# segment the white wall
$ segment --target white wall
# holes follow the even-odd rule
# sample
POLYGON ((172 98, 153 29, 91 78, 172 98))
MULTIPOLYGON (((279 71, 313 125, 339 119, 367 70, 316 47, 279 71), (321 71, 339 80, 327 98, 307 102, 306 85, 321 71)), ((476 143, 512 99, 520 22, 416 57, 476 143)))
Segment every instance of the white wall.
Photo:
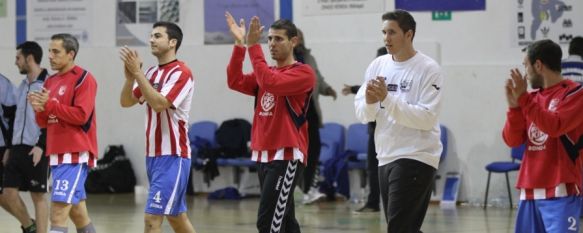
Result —
MULTIPOLYGON (((452 22, 431 22, 431 13, 413 13, 418 25, 415 40, 417 48, 435 57, 442 64, 446 79, 441 122, 449 128, 450 147, 448 156, 441 171, 462 171, 461 199, 476 202, 482 201, 485 187, 486 177, 485 165, 491 161, 508 159, 509 150, 501 140, 501 129, 504 122, 506 105, 503 94, 503 83, 511 67, 519 67, 523 56, 519 48, 511 46, 511 7, 514 1, 487 1, 487 11, 463 13, 454 12, 452 22)), ((98 81, 97 116, 99 148, 103 151, 107 144, 124 144, 133 163, 140 183, 145 184, 146 180, 143 155, 144 151, 144 108, 121 109, 117 101, 123 80, 122 68, 115 45, 115 0, 100 1, 99 7, 95 7, 95 44, 91 47, 81 45, 77 63, 91 71, 98 81)), ((294 8, 294 21, 304 32, 307 44, 317 59, 322 73, 330 84, 338 91, 346 84, 361 84, 366 67, 382 44, 380 18, 382 13, 393 8, 393 4, 390 0, 385 9, 373 14, 353 15, 302 16, 301 1, 296 1, 294 8)), ((228 45, 203 46, 203 0, 182 1, 181 21, 187 40, 179 50, 179 58, 189 64, 196 77, 196 89, 191 112, 191 122, 208 119, 218 122, 235 117, 250 118, 253 99, 228 90, 225 84, 225 69, 232 47, 228 45)), ((22 77, 14 66, 15 29, 14 0, 7 0, 8 16, 0 19, 1 32, 0 41, 0 72, 19 83, 22 77)), ((356 122, 352 97, 339 96, 336 101, 322 96, 321 101, 325 121, 335 121, 346 125, 356 122)), ((503 175, 495 175, 492 181, 490 197, 506 197, 503 175)), ((156 64, 146 48, 138 48, 146 64, 156 64)), ((46 55, 43 64, 47 66, 46 55)))

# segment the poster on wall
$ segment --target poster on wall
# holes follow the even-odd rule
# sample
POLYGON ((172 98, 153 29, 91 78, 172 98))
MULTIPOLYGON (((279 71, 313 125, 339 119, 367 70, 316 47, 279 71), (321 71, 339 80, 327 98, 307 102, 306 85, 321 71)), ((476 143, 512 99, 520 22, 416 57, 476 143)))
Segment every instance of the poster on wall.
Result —
POLYGON ((535 41, 545 39, 550 39, 560 44, 568 44, 573 37, 578 36, 583 36, 583 14, 580 13, 583 11, 583 1, 579 0, 516 0, 516 9, 512 18, 514 45, 519 47, 528 45, 535 41))
POLYGON ((484 0, 395 0, 395 9, 403 9, 409 11, 466 11, 481 10, 485 10, 486 5, 484 0))
POLYGON ((261 24, 266 26, 263 32, 262 43, 266 42, 266 38, 268 26, 274 22, 274 0, 204 0, 204 29, 205 27, 204 40, 204 44, 232 44, 234 41, 225 22, 225 12, 229 11, 238 23, 240 18, 244 18, 246 26, 248 27, 250 18, 257 15, 260 18, 261 24))
POLYGON ((179 0, 117 0, 116 21, 116 46, 122 46, 126 45, 131 46, 144 46, 149 44, 149 37, 153 24, 158 21, 165 21, 179 23, 179 0))
POLYGON ((307 16, 318 15, 350 14, 377 13, 383 9, 384 9, 384 0, 341 0, 343 1, 335 0, 308 0, 306 1, 302 1, 303 7, 303 14, 307 16))
POLYGON ((33 40, 41 44, 48 44, 52 35, 59 33, 67 33, 71 34, 77 38, 82 45, 86 46, 91 46, 92 40, 92 33, 93 15, 92 11, 95 1, 89 0, 61 0, 57 1, 35 0, 27 0, 26 29, 27 40, 33 40))

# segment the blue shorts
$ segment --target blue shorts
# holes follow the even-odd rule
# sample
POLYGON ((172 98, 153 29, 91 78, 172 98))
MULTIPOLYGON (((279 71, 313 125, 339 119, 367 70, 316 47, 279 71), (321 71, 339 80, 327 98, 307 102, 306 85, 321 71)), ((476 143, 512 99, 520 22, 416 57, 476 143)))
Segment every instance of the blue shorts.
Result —
POLYGON ((52 194, 51 201, 77 205, 81 201, 86 199, 85 187, 84 187, 88 172, 88 168, 86 163, 81 164, 63 164, 55 166, 51 166, 52 176, 52 194))
POLYGON ((579 232, 580 221, 579 216, 582 203, 581 197, 577 196, 570 196, 566 197, 556 198, 545 200, 526 200, 520 201, 515 228, 515 233, 558 233, 579 232))
POLYGON ((149 192, 144 213, 155 215, 168 215, 175 216, 187 211, 185 197, 189 174, 190 174, 191 160, 175 156, 160 156, 158 157, 146 157, 146 167, 149 183, 149 192))

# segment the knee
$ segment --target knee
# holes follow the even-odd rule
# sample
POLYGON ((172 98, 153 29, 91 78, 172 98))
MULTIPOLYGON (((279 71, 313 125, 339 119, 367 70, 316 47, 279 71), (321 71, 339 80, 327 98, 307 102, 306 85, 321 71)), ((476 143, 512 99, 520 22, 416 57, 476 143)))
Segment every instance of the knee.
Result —
POLYGON ((14 188, 6 188, 3 191, 2 195, 1 193, 1 199, 2 199, 4 203, 8 204, 15 201, 18 197, 18 190, 14 188))
MULTIPOLYGON (((161 226, 163 219, 163 217, 149 214, 146 214, 144 218, 145 228, 148 229, 159 229, 161 226)), ((171 221, 170 218, 169 221, 171 221)))
POLYGON ((64 209, 58 209, 53 207, 52 209, 51 207, 50 219, 51 225, 62 226, 66 223, 67 219, 67 214, 64 209))
POLYGON ((72 220, 74 221, 79 219, 83 217, 81 212, 78 210, 74 208, 71 208, 69 215, 72 220))

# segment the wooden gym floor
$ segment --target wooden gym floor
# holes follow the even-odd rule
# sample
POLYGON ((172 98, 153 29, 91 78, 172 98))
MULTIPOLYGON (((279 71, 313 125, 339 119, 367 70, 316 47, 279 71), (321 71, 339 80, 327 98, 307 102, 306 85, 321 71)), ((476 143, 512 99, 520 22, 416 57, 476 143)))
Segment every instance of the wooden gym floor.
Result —
MULTIPOLYGON (((296 215, 304 233, 377 233, 386 232, 386 225, 381 213, 369 214, 356 214, 352 212, 359 205, 346 202, 323 202, 307 206, 296 203, 296 215)), ((515 211, 504 208, 490 208, 486 211, 479 207, 469 207, 459 206, 454 209, 441 209, 437 204, 432 204, 429 209, 422 230, 425 233, 513 233, 515 211)), ((247 198, 240 201, 208 201, 204 195, 193 197, 188 197, 187 201, 189 210, 188 214, 197 232, 202 233, 210 232, 215 233, 249 233, 256 232, 255 223, 258 198, 247 198)), ((98 232, 103 233, 126 233, 143 232, 143 208, 145 201, 144 195, 125 194, 107 195, 89 195, 87 203, 90 215, 98 232)), ((7 233, 20 232, 18 222, 6 212, 0 209, 0 233, 7 233)), ((27 193, 21 193, 30 211, 32 206, 27 193)), ((170 226, 165 221, 162 232, 172 232, 170 226)), ((71 223, 69 232, 77 232, 71 223)))

